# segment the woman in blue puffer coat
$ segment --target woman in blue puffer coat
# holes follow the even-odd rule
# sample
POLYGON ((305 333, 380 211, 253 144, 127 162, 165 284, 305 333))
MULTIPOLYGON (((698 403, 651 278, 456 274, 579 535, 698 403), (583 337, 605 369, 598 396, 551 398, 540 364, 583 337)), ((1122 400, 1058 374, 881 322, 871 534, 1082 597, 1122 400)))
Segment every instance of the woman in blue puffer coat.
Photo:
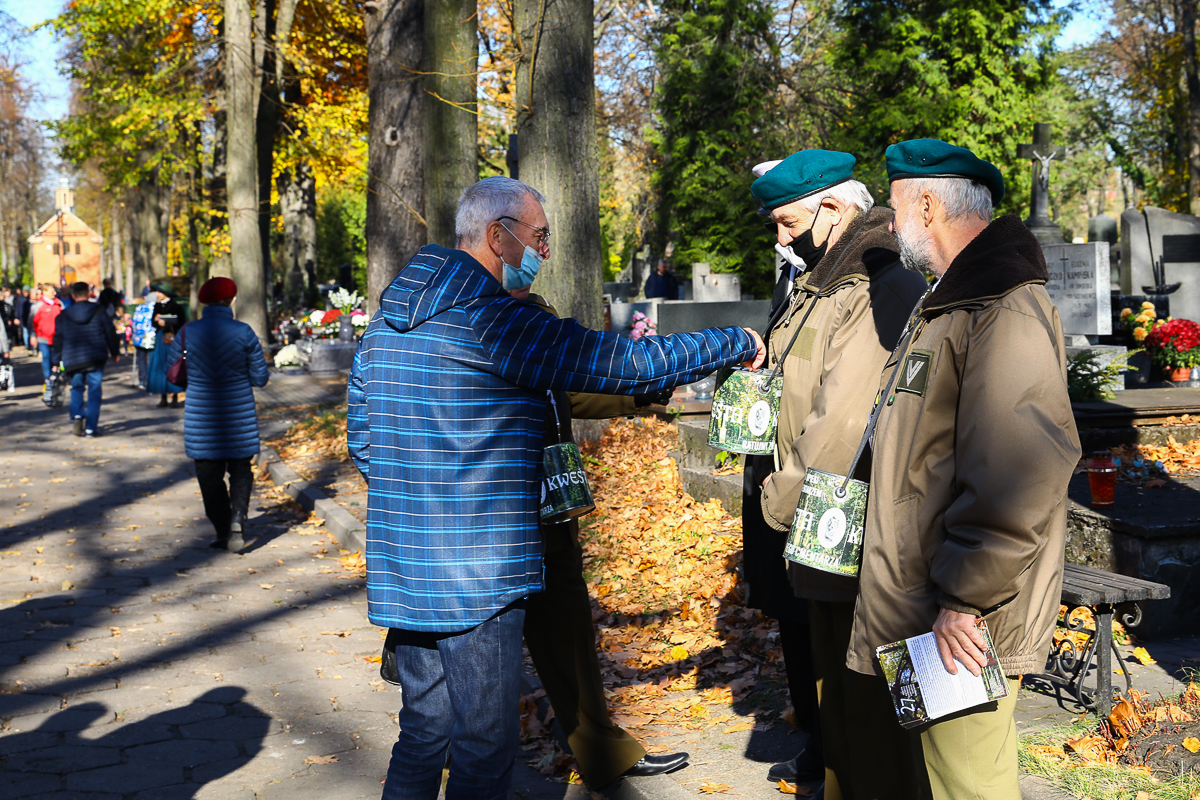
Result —
POLYGON ((187 395, 184 418, 185 452, 194 460, 206 514, 216 530, 217 541, 211 546, 237 552, 242 549, 253 477, 250 462, 260 448, 253 387, 266 386, 269 375, 260 342, 250 326, 233 319, 231 306, 238 290, 235 281, 220 277, 208 280, 198 292, 198 299, 205 306, 202 319, 187 324, 173 342, 167 361, 168 369, 186 353, 187 395), (226 472, 230 476, 228 489, 225 482, 226 472))

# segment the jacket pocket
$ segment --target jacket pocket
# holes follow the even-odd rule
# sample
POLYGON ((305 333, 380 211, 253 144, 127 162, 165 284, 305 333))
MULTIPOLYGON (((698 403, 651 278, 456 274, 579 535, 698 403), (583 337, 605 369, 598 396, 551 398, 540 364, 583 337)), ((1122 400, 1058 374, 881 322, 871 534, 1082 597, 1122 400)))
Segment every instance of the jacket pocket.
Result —
POLYGON ((924 560, 920 533, 918 526, 919 499, 917 494, 910 494, 895 501, 893 509, 894 531, 898 570, 901 585, 906 593, 912 593, 926 588, 928 581, 928 567, 924 560))

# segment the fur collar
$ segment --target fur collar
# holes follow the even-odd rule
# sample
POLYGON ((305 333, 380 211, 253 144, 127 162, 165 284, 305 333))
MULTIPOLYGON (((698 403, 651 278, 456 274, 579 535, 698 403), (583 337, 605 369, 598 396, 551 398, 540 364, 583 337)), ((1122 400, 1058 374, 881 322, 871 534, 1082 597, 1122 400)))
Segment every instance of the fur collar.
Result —
POLYGON ((996 299, 1004 296, 1021 286, 1029 284, 1044 284, 1048 279, 1048 272, 1041 245, 1018 217, 1010 214, 995 219, 954 258, 936 289, 922 307, 922 314, 929 320, 965 303, 996 299))
POLYGON ((894 213, 889 208, 875 207, 864 215, 859 213, 852 222, 849 230, 826 254, 812 271, 801 278, 803 289, 828 295, 849 278, 869 279, 885 268, 898 262, 899 258, 895 238, 887 229, 894 213))

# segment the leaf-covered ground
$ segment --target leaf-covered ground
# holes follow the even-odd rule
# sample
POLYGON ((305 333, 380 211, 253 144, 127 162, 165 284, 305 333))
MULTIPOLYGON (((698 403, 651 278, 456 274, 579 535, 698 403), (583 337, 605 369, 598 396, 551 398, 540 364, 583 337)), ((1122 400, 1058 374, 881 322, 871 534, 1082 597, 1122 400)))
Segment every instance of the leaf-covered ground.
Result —
POLYGON ((717 727, 728 732, 772 725, 786 706, 785 680, 775 624, 759 612, 744 607, 741 574, 741 522, 727 515, 717 499, 700 503, 682 490, 674 462, 667 454, 677 446, 674 425, 646 417, 614 422, 600 440, 584 447, 597 511, 584 518, 581 537, 585 553, 585 569, 594 603, 602 668, 617 723, 640 736, 717 727))
POLYGON ((1038 733, 1022 739, 1021 769, 1046 778, 1076 796, 1107 800, 1134 798, 1138 800, 1200 800, 1200 737, 1200 687, 1193 683, 1177 698, 1153 697, 1133 689, 1130 699, 1120 699, 1107 719, 1099 723, 1083 722, 1038 733))

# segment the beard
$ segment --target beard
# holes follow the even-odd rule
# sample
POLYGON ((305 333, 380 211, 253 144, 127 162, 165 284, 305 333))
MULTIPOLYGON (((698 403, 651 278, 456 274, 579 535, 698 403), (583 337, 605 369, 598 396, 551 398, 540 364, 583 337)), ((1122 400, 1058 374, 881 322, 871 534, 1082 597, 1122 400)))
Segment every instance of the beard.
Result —
POLYGON ((901 263, 905 268, 920 274, 931 272, 932 254, 932 238, 930 233, 926 232, 913 236, 911 231, 897 229, 895 234, 899 249, 901 263))

